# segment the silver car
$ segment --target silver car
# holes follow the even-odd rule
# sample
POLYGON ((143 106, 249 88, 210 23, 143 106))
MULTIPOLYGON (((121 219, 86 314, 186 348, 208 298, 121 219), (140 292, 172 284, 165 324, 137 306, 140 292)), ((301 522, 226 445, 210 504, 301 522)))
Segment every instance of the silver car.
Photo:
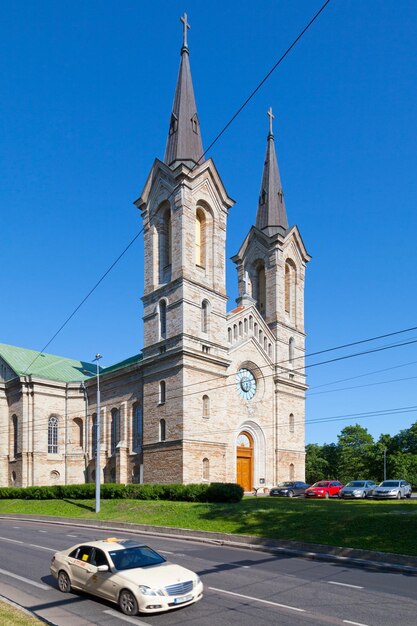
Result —
POLYGON ((348 483, 343 487, 339 493, 339 498, 366 498, 372 496, 372 491, 378 486, 374 481, 364 480, 359 480, 357 481, 352 481, 348 483))
POLYGON ((375 488, 372 495, 376 499, 388 499, 390 498, 395 499, 410 498, 412 493, 412 489, 411 484, 404 480, 386 480, 382 482, 375 488))

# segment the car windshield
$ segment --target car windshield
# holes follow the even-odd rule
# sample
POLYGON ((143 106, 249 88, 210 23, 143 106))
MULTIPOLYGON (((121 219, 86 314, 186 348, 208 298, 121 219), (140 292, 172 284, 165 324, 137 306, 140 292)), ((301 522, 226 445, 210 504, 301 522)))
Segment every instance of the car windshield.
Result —
POLYGON ((399 481, 384 481, 379 485, 382 487, 399 487, 399 481))
POLYGON ((292 482, 281 482, 283 483, 279 483, 278 486, 280 488, 286 487, 290 487, 294 485, 293 484, 292 482))
POLYGON ((365 482, 363 481, 351 481, 345 486, 350 487, 363 487, 365 486, 365 482))
POLYGON ((313 487, 325 487, 329 486, 329 482, 327 481, 321 481, 314 484, 313 487))
POLYGON ((117 570, 125 570, 135 568, 139 568, 160 564, 166 561, 162 556, 147 546, 141 546, 139 547, 135 547, 111 551, 109 553, 114 565, 117 570))

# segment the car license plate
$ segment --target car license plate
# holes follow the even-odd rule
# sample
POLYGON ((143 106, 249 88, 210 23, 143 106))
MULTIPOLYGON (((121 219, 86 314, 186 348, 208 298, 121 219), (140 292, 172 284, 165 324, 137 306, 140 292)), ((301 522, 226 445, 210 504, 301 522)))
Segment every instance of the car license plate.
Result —
POLYGON ((174 604, 179 604, 190 601, 194 597, 191 595, 186 596, 177 598, 174 599, 174 604))

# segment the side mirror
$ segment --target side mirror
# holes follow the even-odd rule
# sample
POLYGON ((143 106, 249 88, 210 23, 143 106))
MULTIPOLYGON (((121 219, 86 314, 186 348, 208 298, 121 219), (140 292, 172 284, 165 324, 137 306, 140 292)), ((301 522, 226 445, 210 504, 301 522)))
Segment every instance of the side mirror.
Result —
POLYGON ((109 566, 107 565, 101 565, 97 567, 97 571, 100 572, 104 572, 109 571, 109 566))

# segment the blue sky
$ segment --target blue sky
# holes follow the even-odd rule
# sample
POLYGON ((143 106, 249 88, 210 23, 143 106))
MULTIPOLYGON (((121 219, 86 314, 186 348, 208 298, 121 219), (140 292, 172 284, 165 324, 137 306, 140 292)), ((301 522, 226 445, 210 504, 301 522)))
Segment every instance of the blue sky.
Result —
MULTIPOLYGON (((204 145, 209 143, 322 4, 316 1, 210 2, 117 1, 29 1, 3 4, 0 28, 0 112, 1 294, 1 342, 40 350, 141 227, 140 217, 132 202, 139 196, 154 158, 163 156, 178 66, 181 41, 180 14, 189 12, 191 64, 204 145)), ((417 325, 416 264, 417 200, 417 9, 414 1, 342 2, 334 0, 210 153, 230 195, 237 200, 228 222, 227 257, 235 254, 255 218, 268 127, 267 108, 273 106, 277 150, 290 224, 297 223, 312 259, 307 269, 306 296, 307 353, 417 325)), ((417 420, 417 410, 386 416, 309 425, 309 420, 416 405, 417 343, 308 370, 307 442, 333 442, 341 428, 352 421, 365 425, 373 435, 396 432, 417 420)), ((142 243, 139 239, 47 351, 89 361, 99 351, 106 366, 140 351, 142 346, 141 297, 143 281, 142 243)), ((231 309, 236 297, 236 271, 231 261, 226 270, 231 309)), ((363 346, 372 348, 393 343, 396 338, 363 346)), ((399 337, 410 341, 417 338, 416 331, 399 337)), ((329 354, 337 357, 362 348, 329 354)))

